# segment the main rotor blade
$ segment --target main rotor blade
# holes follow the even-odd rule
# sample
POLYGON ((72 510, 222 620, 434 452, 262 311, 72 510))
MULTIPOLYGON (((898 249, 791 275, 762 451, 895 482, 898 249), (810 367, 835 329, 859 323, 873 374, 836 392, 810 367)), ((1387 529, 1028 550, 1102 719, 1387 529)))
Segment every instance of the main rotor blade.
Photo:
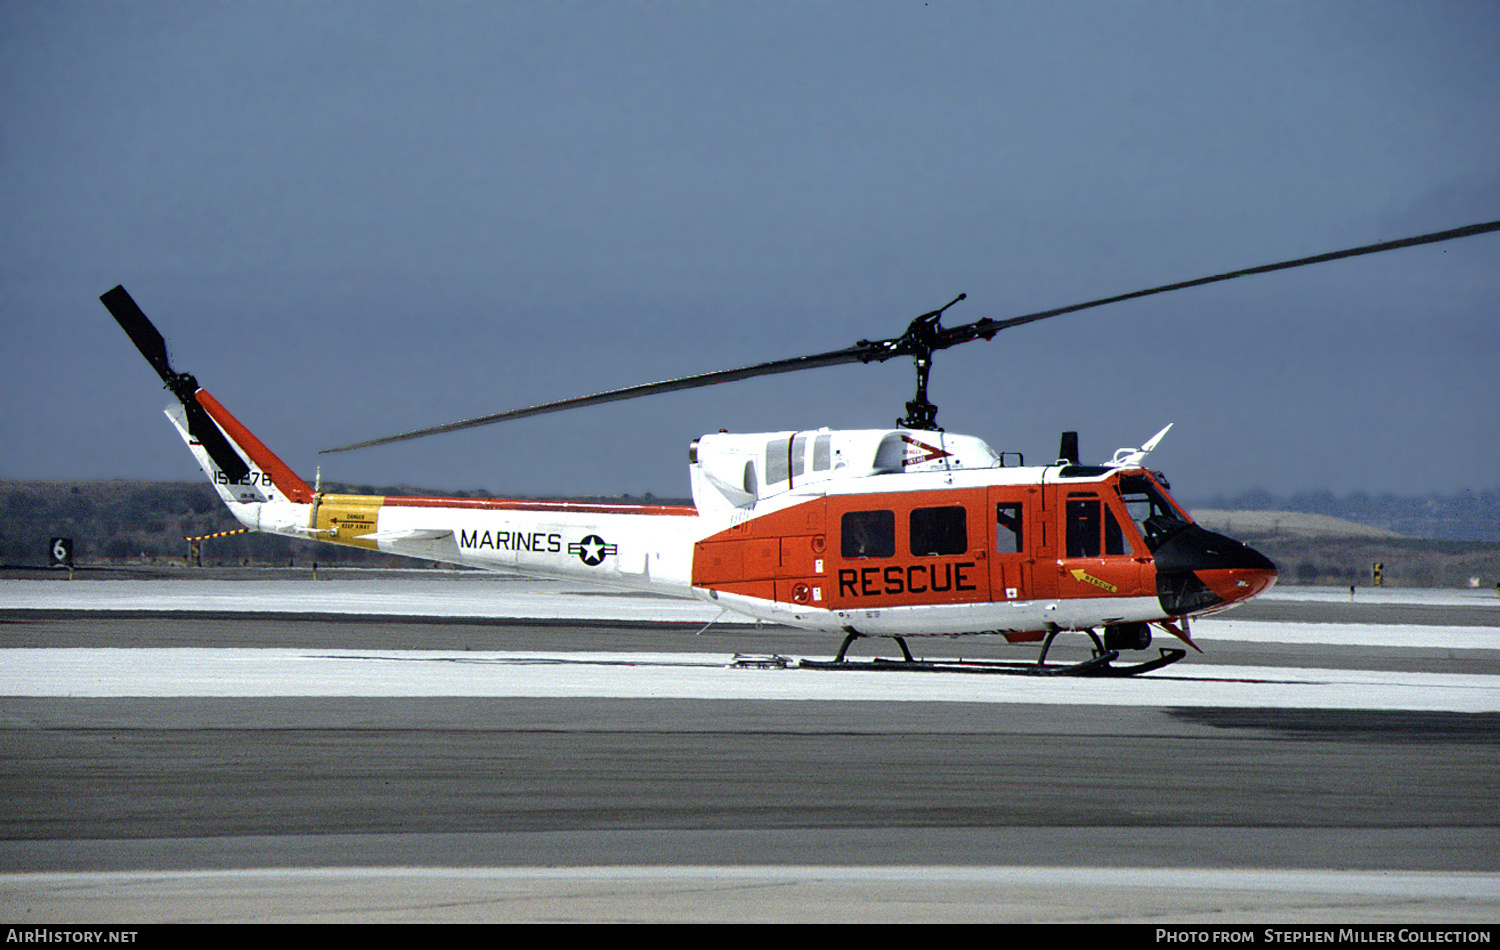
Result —
POLYGON ((1347 258, 1467 237, 1500 230, 1500 220, 1412 237, 1337 251, 1174 283, 997 321, 988 318, 963 326, 940 329, 934 350, 982 338, 986 339, 1003 329, 1030 323, 1056 316, 1123 301, 1237 278, 1347 258))
POLYGON ((756 377, 883 358, 870 356, 870 349, 878 344, 865 344, 827 353, 780 360, 737 369, 714 372, 622 388, 479 417, 323 450, 319 454, 331 454, 407 440, 549 413, 681 390, 698 388, 756 377))
POLYGON ((900 355, 930 356, 931 352, 978 339, 990 339, 1001 330, 1099 306, 1247 276, 1499 231, 1500 220, 1331 252, 1159 286, 1001 320, 985 319, 948 329, 935 324, 941 310, 917 318, 902 336, 880 341, 863 340, 850 347, 821 354, 774 361, 753 366, 645 384, 508 411, 323 450, 320 454, 331 454, 549 413, 675 391, 709 386, 756 377, 856 362, 881 362, 900 355))

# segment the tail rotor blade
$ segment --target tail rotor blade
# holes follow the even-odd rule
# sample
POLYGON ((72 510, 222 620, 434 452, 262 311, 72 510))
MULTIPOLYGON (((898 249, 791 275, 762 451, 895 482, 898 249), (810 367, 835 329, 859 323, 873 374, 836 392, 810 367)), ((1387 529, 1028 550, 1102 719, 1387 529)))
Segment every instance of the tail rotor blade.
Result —
POLYGON ((168 385, 172 384, 176 375, 171 368, 164 338, 122 286, 117 286, 99 297, 102 302, 146 359, 168 385))
POLYGON ((233 483, 241 483, 249 473, 249 467, 196 398, 188 398, 183 401, 189 432, 201 445, 221 472, 233 483))
POLYGON ((198 384, 191 374, 175 372, 170 364, 166 343, 164 338, 122 286, 117 286, 101 296, 101 301, 183 406, 190 435, 199 442, 221 472, 233 482, 242 481, 249 473, 249 467, 196 398, 198 384))

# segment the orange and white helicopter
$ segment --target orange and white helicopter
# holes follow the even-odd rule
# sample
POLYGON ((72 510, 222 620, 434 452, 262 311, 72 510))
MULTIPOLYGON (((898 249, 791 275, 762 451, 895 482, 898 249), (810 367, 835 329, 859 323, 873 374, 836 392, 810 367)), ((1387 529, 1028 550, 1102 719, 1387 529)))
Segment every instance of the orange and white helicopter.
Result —
POLYGON ((1500 230, 1499 221, 1205 277, 999 321, 988 319, 949 329, 939 319, 953 303, 914 319, 903 335, 825 353, 638 386, 487 416, 328 450, 342 451, 584 406, 810 368, 911 356, 916 366, 917 394, 893 429, 704 434, 689 446, 692 506, 334 494, 309 486, 188 375, 171 368, 164 339, 121 286, 100 298, 177 398, 166 412, 237 520, 250 529, 503 572, 574 580, 704 600, 745 617, 844 636, 833 665, 843 665, 849 645, 859 637, 892 637, 912 664, 905 637, 991 634, 1043 645, 1035 663, 988 665, 1009 672, 1127 675, 1161 667, 1186 655, 1176 648, 1131 666, 1113 666, 1121 650, 1146 650, 1154 626, 1193 646, 1187 622, 1247 600, 1273 586, 1278 572, 1270 560, 1240 542, 1202 529, 1170 496, 1165 479, 1142 464, 1170 426, 1137 448, 1121 448, 1103 465, 1079 464, 1076 435, 1065 432, 1057 460, 1030 466, 972 436, 943 432, 925 392, 934 352, 1020 325, 1100 305, 1229 279, 1500 230), (1093 656, 1080 664, 1046 663, 1048 648, 1060 631, 1084 631, 1092 640, 1093 656))

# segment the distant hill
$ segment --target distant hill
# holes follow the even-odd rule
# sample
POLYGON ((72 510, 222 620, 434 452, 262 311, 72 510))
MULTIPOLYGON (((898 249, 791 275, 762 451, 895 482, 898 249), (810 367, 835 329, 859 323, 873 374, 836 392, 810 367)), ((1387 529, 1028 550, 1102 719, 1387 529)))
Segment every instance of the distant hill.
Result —
POLYGON ((1360 492, 1338 497, 1329 492, 1300 493, 1288 496, 1277 496, 1261 491, 1198 500, 1187 506, 1192 509, 1293 513, 1321 515, 1408 537, 1438 540, 1500 542, 1500 489, 1485 491, 1466 491, 1453 494, 1404 497, 1387 494, 1372 496, 1360 492))
POLYGON ((1230 510, 1191 508, 1193 519, 1206 528, 1242 540, 1272 559, 1281 571, 1280 584, 1356 584, 1363 587, 1374 582, 1375 565, 1379 564, 1382 583, 1390 586, 1458 588, 1470 586, 1493 588, 1500 579, 1500 543, 1409 537, 1396 532, 1322 514, 1277 510, 1230 510))
POLYGON ((1405 537, 1397 532, 1373 527, 1326 515, 1292 511, 1270 510, 1266 511, 1246 510, 1191 509, 1192 519, 1207 529, 1242 539, 1284 536, 1289 538, 1322 539, 1382 538, 1395 539, 1405 537))

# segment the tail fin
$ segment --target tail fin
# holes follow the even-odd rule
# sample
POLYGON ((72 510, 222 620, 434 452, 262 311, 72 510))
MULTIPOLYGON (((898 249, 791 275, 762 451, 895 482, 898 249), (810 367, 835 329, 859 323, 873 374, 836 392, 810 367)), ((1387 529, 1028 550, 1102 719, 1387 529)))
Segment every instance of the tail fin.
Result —
POLYGON ((224 436, 236 455, 245 462, 245 474, 239 475, 225 471, 190 427, 187 410, 177 405, 168 406, 166 412, 224 502, 230 506, 271 502, 311 503, 314 499, 314 491, 205 390, 199 389, 192 397, 205 412, 214 427, 224 436))
POLYGON ((245 514, 235 506, 273 502, 312 503, 315 493, 220 404, 188 374, 173 369, 164 338, 121 285, 100 296, 102 302, 179 401, 165 410, 225 503, 248 525, 245 514))

